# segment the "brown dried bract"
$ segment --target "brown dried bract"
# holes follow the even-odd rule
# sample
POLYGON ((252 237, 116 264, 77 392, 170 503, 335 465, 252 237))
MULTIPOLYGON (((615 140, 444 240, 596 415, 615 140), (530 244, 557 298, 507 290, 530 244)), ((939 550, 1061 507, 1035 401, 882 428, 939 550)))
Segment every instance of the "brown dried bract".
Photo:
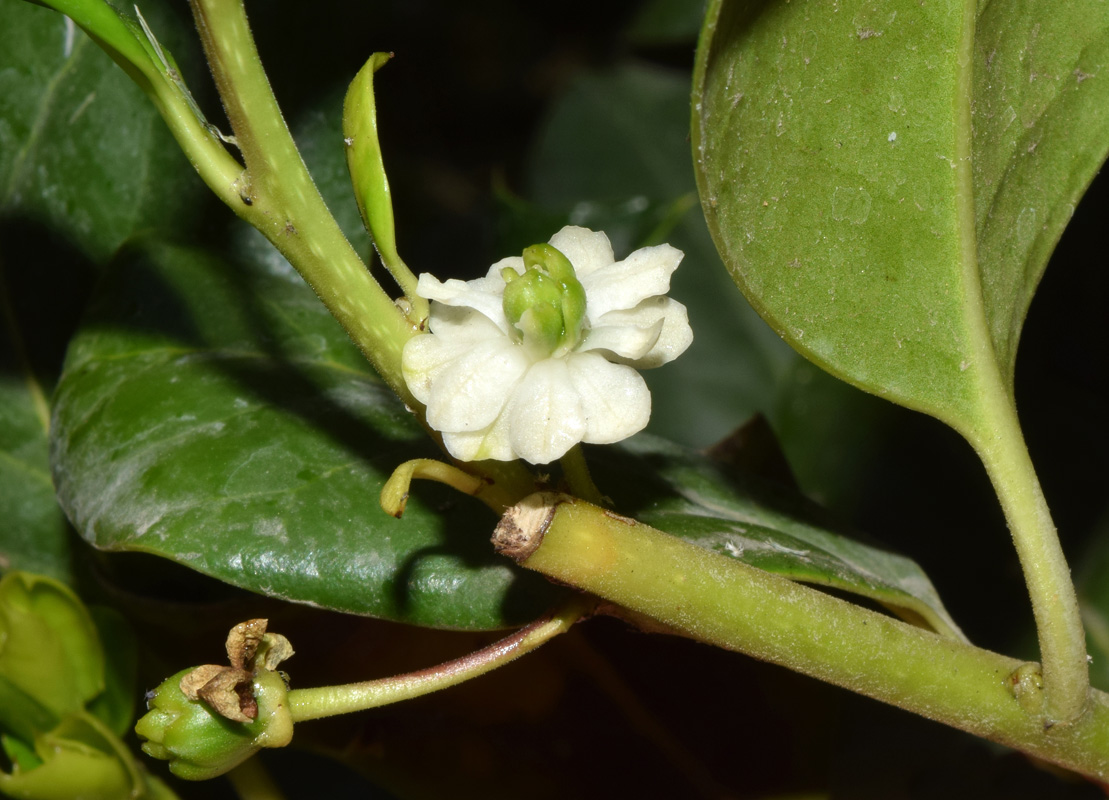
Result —
POLYGON ((182 692, 191 700, 202 700, 221 716, 234 721, 246 723, 258 718, 258 705, 253 693, 253 677, 260 670, 273 670, 282 662, 294 654, 291 644, 282 634, 266 634, 268 619, 251 619, 232 628, 225 643, 230 665, 203 665, 191 671, 182 678, 179 685, 182 692))

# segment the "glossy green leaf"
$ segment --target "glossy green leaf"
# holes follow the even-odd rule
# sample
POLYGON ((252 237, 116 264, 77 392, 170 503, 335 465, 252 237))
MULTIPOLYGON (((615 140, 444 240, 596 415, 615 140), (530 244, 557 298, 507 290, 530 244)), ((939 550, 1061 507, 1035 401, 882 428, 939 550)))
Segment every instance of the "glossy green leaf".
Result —
POLYGON ((1109 7, 1096 0, 1072 3, 984 3, 976 17, 974 3, 852 0, 834 7, 808 4, 713 2, 706 19, 695 78, 693 137, 702 201, 710 228, 733 277, 760 312, 787 341, 824 368, 858 386, 941 418, 970 436, 985 436, 1002 394, 1010 393, 1016 343, 1029 300, 1062 227, 1109 148, 1109 81, 1093 78, 1109 65, 1109 7))
POLYGON ((872 599, 913 623, 923 624, 951 638, 963 638, 925 573, 910 559, 859 542, 820 509, 795 492, 734 470, 726 471, 705 456, 643 434, 615 448, 590 451, 599 487, 613 498, 616 508, 634 518, 699 546, 798 581, 828 587, 872 599))
POLYGON ((493 554, 487 540, 496 519, 474 501, 418 485, 403 520, 383 513, 377 495, 393 468, 409 458, 435 455, 426 435, 390 392, 371 376, 369 366, 289 265, 263 261, 250 270, 189 249, 154 244, 130 252, 115 264, 83 329, 75 337, 55 400, 53 468, 60 501, 81 534, 98 547, 156 553, 230 583, 276 597, 417 624, 459 628, 497 628, 541 612, 553 598, 546 584, 521 575, 493 554))
MULTIPOLYGON (((0 270, 0 318, 0 519, 0 570, 19 569, 68 580, 70 529, 56 502, 48 468, 48 398, 61 365, 66 340, 74 326, 91 281, 90 273, 136 230, 169 223, 185 225, 200 184, 147 99, 74 24, 54 11, 20 2, 0 4, 0 270)), ((166 19, 155 7, 154 18, 166 19)))
MULTIPOLYGON (((79 249, 97 262, 107 257, 136 230, 173 221, 179 226, 189 218, 190 202, 195 201, 200 184, 151 103, 103 51, 67 18, 46 8, 20 2, 5 2, 0 8, 0 214, 35 218, 71 240, 79 249)), ((168 19, 161 12, 151 18, 168 19)))
POLYGON ((49 471, 47 433, 49 413, 41 385, 19 365, 11 363, 15 355, 10 336, 0 337, 0 488, 0 519, 5 520, 0 530, 0 574, 14 568, 66 580, 69 576, 68 525, 56 502, 49 471))

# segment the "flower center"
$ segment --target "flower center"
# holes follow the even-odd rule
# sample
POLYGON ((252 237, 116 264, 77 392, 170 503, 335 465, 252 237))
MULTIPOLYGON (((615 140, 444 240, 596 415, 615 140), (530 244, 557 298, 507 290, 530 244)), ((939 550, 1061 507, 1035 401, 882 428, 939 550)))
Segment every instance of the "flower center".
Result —
POLYGON ((582 285, 577 279, 573 266, 564 254, 549 244, 539 244, 526 248, 523 252, 525 271, 522 275, 508 267, 501 272, 506 284, 502 306, 515 338, 538 358, 563 356, 574 349, 580 341, 585 322, 586 294, 582 285))

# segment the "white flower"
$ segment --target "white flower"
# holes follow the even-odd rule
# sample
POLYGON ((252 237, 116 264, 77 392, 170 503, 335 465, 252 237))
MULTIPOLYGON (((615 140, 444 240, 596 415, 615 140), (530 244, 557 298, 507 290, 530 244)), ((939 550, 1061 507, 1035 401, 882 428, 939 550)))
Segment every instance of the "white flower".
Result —
POLYGON ((650 417, 651 401, 648 387, 635 368, 658 367, 682 354, 693 340, 685 306, 664 296, 683 253, 667 244, 640 249, 618 263, 606 234, 569 225, 545 244, 526 249, 523 257, 509 257, 493 265, 484 278, 466 282, 452 279, 442 282, 427 273, 420 276, 416 293, 431 301, 430 334, 413 337, 406 345, 402 357, 403 376, 414 396, 425 405, 428 425, 441 432, 450 455, 462 461, 523 459, 535 465, 557 460, 579 442, 600 444, 617 442, 643 429, 650 417))

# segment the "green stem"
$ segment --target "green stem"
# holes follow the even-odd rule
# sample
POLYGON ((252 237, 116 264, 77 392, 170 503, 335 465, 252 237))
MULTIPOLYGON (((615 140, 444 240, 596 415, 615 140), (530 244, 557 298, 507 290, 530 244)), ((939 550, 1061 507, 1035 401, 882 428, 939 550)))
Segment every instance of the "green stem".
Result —
POLYGON ((560 460, 563 471, 564 477, 572 493, 589 502, 600 506, 605 505, 602 494, 593 481, 581 445, 577 444, 568 451, 560 460))
POLYGON ((293 723, 359 711, 414 698, 450 687, 492 671, 533 650, 567 630, 592 609, 592 601, 578 601, 550 616, 541 619, 483 649, 433 668, 383 679, 332 687, 292 690, 287 694, 293 723))
POLYGON ((772 662, 914 712, 1102 780, 1109 778, 1109 694, 1092 691, 1086 713, 1070 725, 1044 726, 1036 666, 948 639, 701 548, 568 496, 538 494, 509 510, 494 537, 494 545, 526 567, 604 598, 671 631, 772 662))
POLYGON ((1066 723, 1079 718, 1087 706, 1089 690, 1088 662, 1085 637, 1077 598, 1070 572, 1047 504, 1029 456, 1011 403, 1006 395, 997 399, 993 431, 972 441, 990 477, 1003 509, 1023 571, 1035 618, 1043 668, 1046 724, 1066 723))
POLYGON ((418 405, 406 386, 400 369, 402 345, 417 332, 371 275, 342 233, 310 177, 284 121, 260 61, 241 0, 189 0, 219 93, 247 168, 237 186, 238 198, 230 204, 235 212, 260 230, 302 275, 392 389, 410 406, 418 405))
POLYGON ((1002 376, 982 294, 975 207, 973 117, 976 5, 970 2, 962 7, 963 17, 955 111, 957 135, 955 139, 956 217, 960 224, 959 243, 967 340, 977 384, 975 394, 979 413, 974 421, 947 420, 967 437, 983 461, 1005 513, 1028 588, 1036 624, 1043 669, 1045 726, 1067 723, 1079 718, 1086 708, 1089 686, 1085 639, 1075 591, 1058 536, 1024 442, 1012 396, 1011 384, 1002 376))

